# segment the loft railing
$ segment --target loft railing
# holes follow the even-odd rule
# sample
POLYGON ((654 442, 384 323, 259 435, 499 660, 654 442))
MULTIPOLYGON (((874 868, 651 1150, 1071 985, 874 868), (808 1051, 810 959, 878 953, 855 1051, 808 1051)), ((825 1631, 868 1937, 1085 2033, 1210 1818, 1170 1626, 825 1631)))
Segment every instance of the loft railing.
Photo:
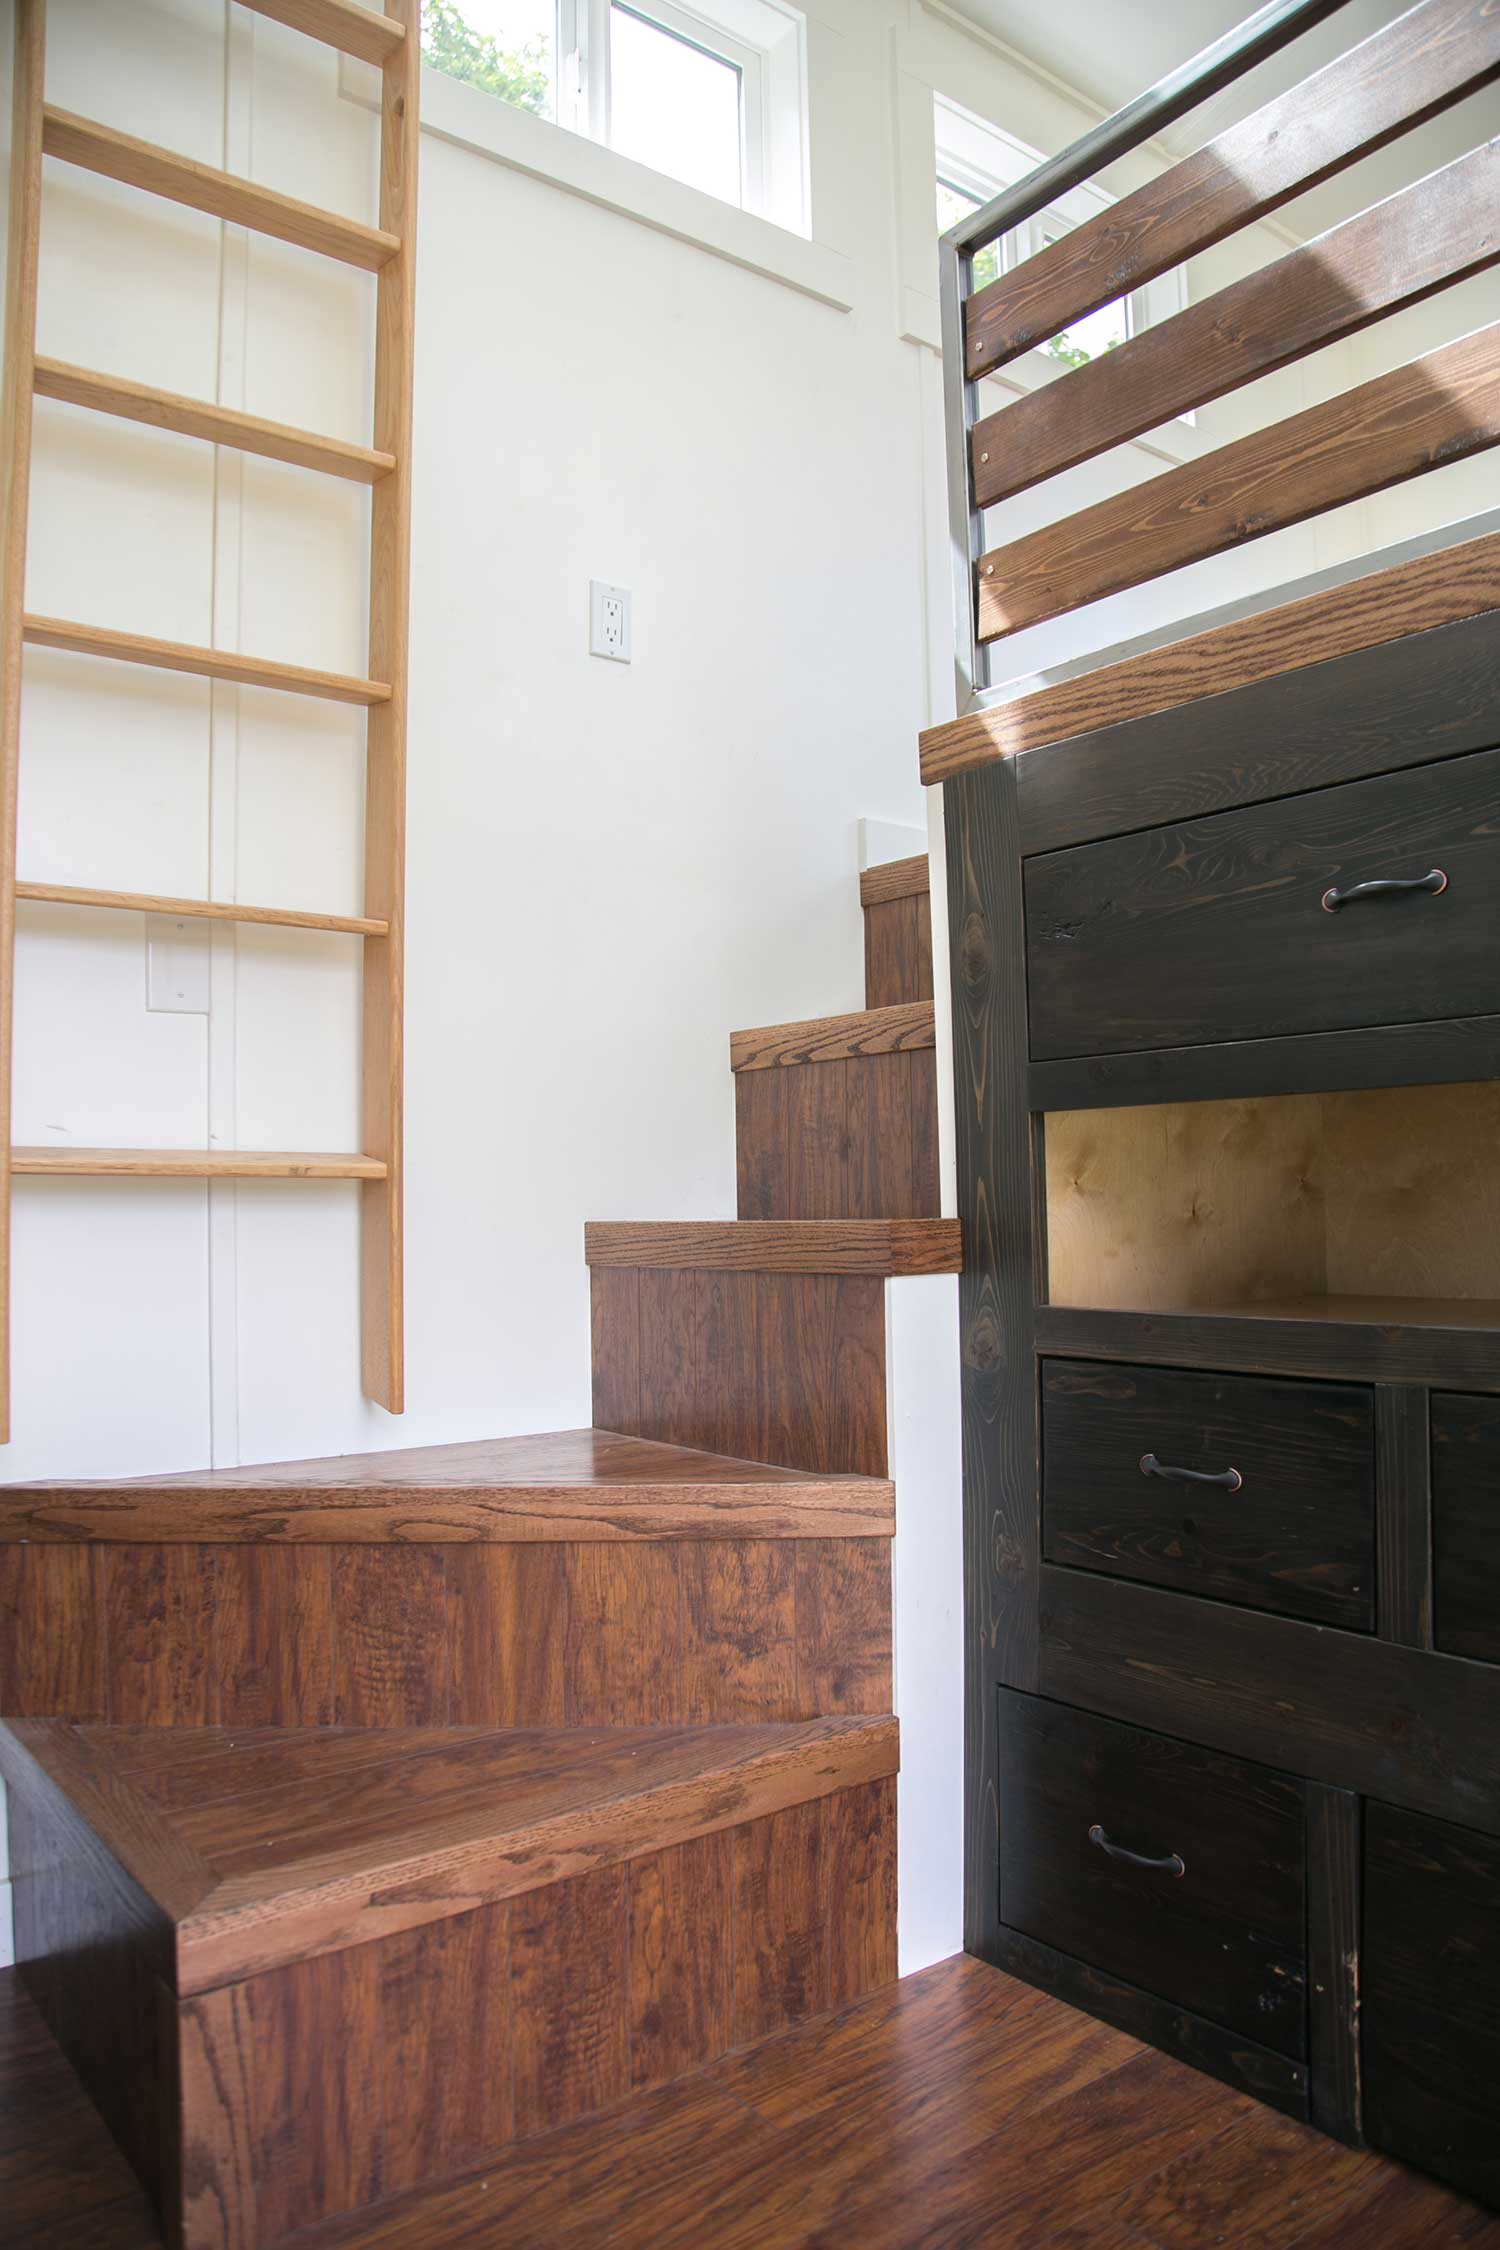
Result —
MULTIPOLYGON (((1018 355, 1250 224, 1500 77, 1500 0, 1425 0, 1187 157, 984 287, 974 288, 975 257, 1329 16, 1346 0, 1272 0, 1239 27, 948 232, 939 242, 944 389, 955 598, 957 707, 960 720, 1036 688, 1036 679, 995 686, 991 652, 1005 637, 1500 442, 1500 323, 1000 547, 986 548, 987 508, 1500 262, 1500 138, 1493 139, 1310 242, 993 413, 980 414, 979 383, 1018 355)), ((1049 685, 1276 604, 1471 541, 1500 524, 1493 512, 1050 668, 1049 685)))

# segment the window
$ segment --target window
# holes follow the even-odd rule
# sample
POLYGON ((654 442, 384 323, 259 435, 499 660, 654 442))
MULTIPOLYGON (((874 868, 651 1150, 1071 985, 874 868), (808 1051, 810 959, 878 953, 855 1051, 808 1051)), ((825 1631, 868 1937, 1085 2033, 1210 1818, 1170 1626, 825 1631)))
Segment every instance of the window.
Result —
MULTIPOLYGON (((936 201, 938 230, 943 233, 1043 162, 1041 155, 938 95, 934 101, 937 168, 936 201)), ((1181 309, 1184 299, 1181 275, 1174 272, 1087 315, 1040 347, 1044 353, 1070 369, 1102 356, 1155 321, 1181 309)), ((1065 194, 1058 204, 1031 218, 974 257, 974 286, 981 287, 1016 267, 1114 200, 1091 183, 1065 194)))
POLYGON ((424 60, 430 65, 718 198, 804 234, 809 233, 802 17, 783 0, 426 0, 423 34, 424 60))

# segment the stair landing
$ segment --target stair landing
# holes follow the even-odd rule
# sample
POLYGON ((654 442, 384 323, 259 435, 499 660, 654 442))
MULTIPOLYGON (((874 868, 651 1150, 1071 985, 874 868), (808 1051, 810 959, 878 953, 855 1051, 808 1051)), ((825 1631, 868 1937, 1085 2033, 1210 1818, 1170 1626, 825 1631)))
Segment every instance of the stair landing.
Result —
MULTIPOLYGON (((1382 2157, 1351 2151, 963 1955, 690 2077, 517 2148, 456 2184, 417 2193, 305 2238, 308 2250, 658 2250, 780 2250, 952 2250, 989 2245, 1105 2250, 1221 2250, 1224 2244, 1276 2246, 1276 2250, 1497 2250, 1500 2219, 1382 2157)), ((0 1971, 0 2244, 7 2250, 162 2250, 148 2208, 12 1973, 0 1971)))

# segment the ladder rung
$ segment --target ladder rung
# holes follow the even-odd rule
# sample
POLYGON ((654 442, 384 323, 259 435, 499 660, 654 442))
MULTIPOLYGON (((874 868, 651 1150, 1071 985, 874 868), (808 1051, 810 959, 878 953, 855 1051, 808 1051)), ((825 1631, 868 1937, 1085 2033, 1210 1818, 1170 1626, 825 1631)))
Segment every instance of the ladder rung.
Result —
POLYGON ((149 386, 39 356, 35 363, 35 390, 40 396, 367 484, 375 484, 395 467, 395 456, 149 386))
POLYGON ((380 65, 401 45, 405 37, 404 25, 353 0, 243 0, 243 4, 258 14, 271 18, 365 61, 380 65))
POLYGON ((29 644, 248 685, 300 693, 319 698, 367 706, 389 702, 391 691, 387 684, 340 674, 250 658, 229 652, 123 633, 64 620, 26 614, 22 637, 29 644))
POLYGON ((44 110, 43 153, 133 186, 370 271, 378 271, 400 246, 399 238, 131 137, 50 104, 44 110))
POLYGON ((17 1146, 11 1150, 11 1169, 18 1175, 50 1177, 108 1176, 206 1179, 223 1178, 384 1180, 388 1169, 382 1159, 360 1154, 219 1151, 17 1146))
POLYGON ((17 881, 15 898, 34 902, 118 909, 240 923, 280 926, 362 936, 386 936, 390 929, 387 921, 373 918, 340 916, 120 891, 17 881))

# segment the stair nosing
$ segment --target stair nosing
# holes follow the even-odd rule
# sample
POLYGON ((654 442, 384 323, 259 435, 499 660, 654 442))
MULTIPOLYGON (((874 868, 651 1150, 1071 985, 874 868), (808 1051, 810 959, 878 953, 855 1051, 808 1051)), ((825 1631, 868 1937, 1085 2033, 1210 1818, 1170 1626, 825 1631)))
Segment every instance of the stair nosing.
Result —
POLYGON ((922 1051, 935 1048, 935 1003, 929 1000, 896 1003, 883 1007, 735 1031, 730 1034, 730 1068, 736 1074, 759 1068, 806 1067, 827 1062, 855 1060, 881 1054, 922 1051))
POLYGON ((185 1999, 299 1960, 345 1950, 614 1865, 896 1772, 899 1761, 899 1723, 888 1713, 767 1724, 627 1729, 492 1730, 497 1734, 642 1735, 657 1741, 675 1734, 732 1736, 736 1749, 721 1762, 633 1787, 614 1781, 594 1800, 539 1817, 525 1827, 462 1838, 444 1846, 395 1851, 374 1865, 313 1879, 326 1854, 286 1863, 273 1890, 241 1874, 216 1883, 176 1923, 176 1990, 185 1999))

